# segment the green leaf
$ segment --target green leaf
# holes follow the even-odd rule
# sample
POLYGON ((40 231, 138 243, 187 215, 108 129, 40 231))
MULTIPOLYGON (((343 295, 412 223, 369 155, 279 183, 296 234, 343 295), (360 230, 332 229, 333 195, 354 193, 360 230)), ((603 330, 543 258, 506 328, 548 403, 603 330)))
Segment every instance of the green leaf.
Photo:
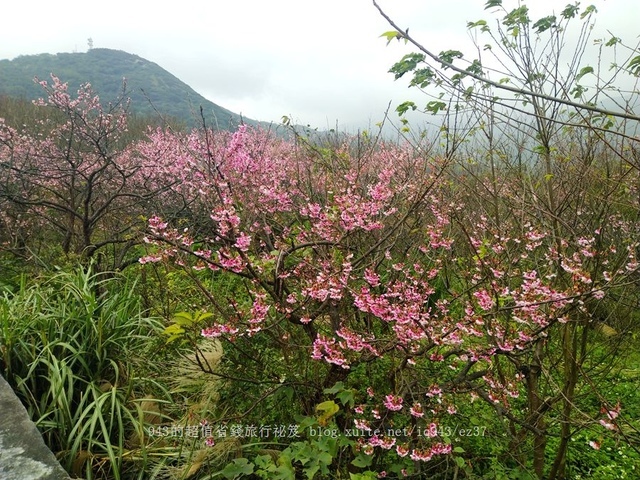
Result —
POLYGON ((271 471, 275 469, 274 459, 270 455, 264 454, 266 455, 259 455, 254 458, 254 463, 256 467, 266 470, 271 471))
POLYGON ((373 456, 367 455, 363 454, 365 453, 361 453, 350 463, 353 465, 357 467, 362 468, 367 467, 371 465, 373 460, 373 456))
POLYGON ((612 116, 606 116, 607 120, 605 124, 604 122, 601 127, 602 128, 606 130, 608 130, 615 126, 615 123, 612 116))
POLYGON ((171 324, 164 329, 164 334, 169 335, 180 335, 185 333, 185 329, 183 328, 178 324, 171 324))
POLYGON ((193 324, 193 318, 191 314, 187 312, 179 312, 174 315, 172 319, 174 323, 181 325, 190 326, 193 324))
POLYGON ((221 472, 224 477, 228 479, 234 479, 243 476, 252 474, 254 470, 254 464, 249 462, 246 458, 238 458, 233 460, 233 462, 227 465, 221 472))
POLYGON ((552 15, 553 16, 549 16, 542 18, 534 23, 533 27, 535 32, 539 34, 556 26, 556 17, 552 15))
POLYGON ((200 312, 196 314, 194 318, 194 322, 197 323, 202 322, 207 319, 213 317, 213 313, 207 312, 200 312))
POLYGON ((621 43, 622 39, 618 37, 612 36, 605 44, 605 46, 610 47, 615 45, 619 43, 621 43))
POLYGON ((631 72, 632 74, 636 76, 640 76, 640 55, 635 57, 629 62, 629 63, 627 67, 631 72))
POLYGON ((289 403, 293 402, 293 399, 295 395, 295 391, 292 386, 288 386, 280 389, 280 395, 284 397, 287 401, 289 403))
POLYGON ((465 466, 465 461, 463 457, 455 457, 455 461, 458 467, 460 468, 464 468, 465 466))
POLYGON ((444 51, 440 53, 438 57, 443 63, 447 63, 449 64, 453 63, 454 60, 458 58, 462 58, 463 56, 462 52, 455 50, 447 50, 449 51, 444 51))
POLYGON ((487 22, 484 20, 479 20, 475 22, 468 22, 466 27, 470 29, 478 27, 483 27, 487 26, 487 22))
POLYGON ((344 390, 344 386, 343 382, 337 382, 333 387, 327 388, 323 390, 323 393, 328 394, 335 394, 344 390))
POLYGON ((339 410, 339 406, 332 400, 328 400, 317 405, 315 409, 317 414, 319 413, 318 419, 318 423, 322 426, 326 426, 328 420, 336 414, 339 410))
POLYGON ((590 4, 580 16, 580 18, 581 20, 590 15, 597 12, 597 10, 595 6, 590 4))
POLYGON ((453 450, 454 453, 464 453, 465 451, 462 447, 458 446, 459 447, 455 447, 453 450))
POLYGON ((315 462, 309 466, 303 469, 303 471, 305 474, 307 479, 312 480, 320 469, 319 463, 315 462))
POLYGON ((563 18, 568 19, 574 18, 577 13, 579 9, 579 5, 577 3, 575 4, 568 4, 562 12, 561 15, 563 18))
POLYGON ((431 101, 426 105, 426 110, 430 112, 434 115, 443 110, 446 110, 447 105, 443 102, 439 101, 431 101))
POLYGON ((390 31, 388 31, 383 33, 380 37, 385 37, 387 40, 387 44, 388 46, 390 42, 395 39, 399 40, 403 38, 404 38, 404 34, 398 31, 394 30, 390 31))
POLYGON ((337 394, 337 397, 344 406, 351 405, 349 406, 353 407, 355 403, 355 400, 354 391, 350 389, 351 390, 345 390, 337 394))
POLYGON ((377 473, 370 471, 364 471, 366 472, 358 473, 349 473, 349 479, 352 480, 376 480, 379 478, 377 473))
POLYGON ((295 480, 295 471, 291 465, 279 465, 275 471, 277 474, 271 477, 275 480, 295 480))
POLYGON ((295 419, 298 423, 299 427, 300 430, 304 430, 312 426, 313 426, 317 425, 317 421, 315 418, 306 416, 296 416, 295 419))
POLYGON ((400 78, 408 72, 415 70, 418 64, 425 62, 425 55, 420 53, 409 53, 403 57, 400 61, 393 65, 389 71, 389 72, 394 74, 396 80, 400 78))
POLYGON ((576 81, 579 81, 583 76, 594 72, 594 71, 593 67, 589 66, 586 66, 581 69, 576 78, 576 81))
POLYGON ((498 7, 502 6, 502 0, 488 0, 486 4, 485 5, 485 10, 496 7, 498 7))
POLYGON ((366 472, 358 473, 351 473, 350 471, 349 476, 350 480, 376 480, 379 478, 377 473, 370 471, 364 471, 366 472))
POLYGON ((399 115, 403 115, 409 110, 416 111, 417 107, 414 102, 410 101, 405 101, 396 107, 396 111, 399 115))
POLYGON ((581 85, 577 84, 571 91, 571 94, 572 92, 574 98, 580 98, 587 90, 586 88, 581 85))
POLYGON ((548 152, 545 146, 541 145, 539 145, 533 148, 533 152, 538 154, 543 155, 547 154, 548 152))
POLYGON ((479 60, 475 59, 471 64, 470 66, 465 69, 468 72, 474 75, 481 76, 482 76, 484 72, 483 71, 481 62, 479 60))
POLYGON ((529 10, 526 5, 523 5, 513 10, 506 15, 503 20, 503 24, 508 27, 508 31, 518 27, 519 26, 528 25, 530 21, 528 14, 529 10))
POLYGON ((317 455, 316 460, 320 463, 325 465, 329 465, 332 463, 333 459, 332 455, 330 453, 326 452, 321 452, 317 455))
POLYGON ((433 70, 427 67, 428 68, 419 69, 414 72, 414 77, 410 83, 410 86, 417 86, 420 88, 425 88, 432 83, 436 76, 433 70))

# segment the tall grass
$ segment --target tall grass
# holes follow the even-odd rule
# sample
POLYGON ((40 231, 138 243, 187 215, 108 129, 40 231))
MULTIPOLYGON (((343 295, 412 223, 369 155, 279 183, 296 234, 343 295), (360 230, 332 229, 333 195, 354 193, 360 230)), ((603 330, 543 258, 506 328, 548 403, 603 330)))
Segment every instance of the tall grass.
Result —
MULTIPOLYGON (((163 328, 161 320, 144 316, 131 282, 106 274, 93 273, 91 269, 79 269, 71 273, 61 272, 50 278, 31 285, 22 284, 15 294, 5 292, 0 299, 0 365, 5 376, 19 395, 48 444, 70 473, 92 478, 131 478, 133 463, 125 465, 128 459, 144 460, 148 454, 145 450, 143 405, 150 400, 143 390, 154 382, 144 377, 145 365, 157 346, 158 334, 163 328)), ((135 469, 140 479, 144 468, 138 464, 135 469)))

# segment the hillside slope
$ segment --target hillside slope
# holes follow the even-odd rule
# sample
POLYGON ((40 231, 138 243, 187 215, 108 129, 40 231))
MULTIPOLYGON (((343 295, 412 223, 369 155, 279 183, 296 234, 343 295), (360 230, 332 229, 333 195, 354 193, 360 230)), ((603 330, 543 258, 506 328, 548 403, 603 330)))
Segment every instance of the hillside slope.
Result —
MULTIPOLYGON (((158 65, 138 56, 123 51, 101 48, 94 48, 85 53, 64 53, 21 56, 11 60, 0 60, 0 95, 33 99, 44 96, 42 88, 34 82, 34 77, 49 81, 51 72, 69 84, 70 91, 75 91, 81 84, 89 82, 104 102, 116 99, 122 93, 123 79, 126 78, 127 96, 131 98, 131 110, 134 114, 171 117, 189 125, 196 125, 200 123, 200 107, 202 107, 208 124, 215 124, 222 129, 231 129, 240 123, 241 116, 206 99, 176 77, 158 65)), ((245 123, 255 125, 263 123, 249 119, 241 118, 245 123)))

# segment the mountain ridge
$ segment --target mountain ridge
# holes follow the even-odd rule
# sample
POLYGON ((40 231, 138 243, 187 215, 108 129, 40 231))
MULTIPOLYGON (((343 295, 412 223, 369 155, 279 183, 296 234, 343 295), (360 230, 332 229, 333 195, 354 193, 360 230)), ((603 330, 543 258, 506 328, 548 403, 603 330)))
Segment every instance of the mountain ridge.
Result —
POLYGON ((125 95, 131 99, 131 113, 146 116, 168 118, 182 122, 188 126, 201 126, 200 107, 208 124, 221 129, 231 130, 241 123, 257 126, 272 127, 269 123, 256 121, 237 114, 207 99, 159 65, 134 54, 119 50, 103 48, 93 48, 85 52, 27 55, 22 55, 10 60, 0 60, 0 95, 36 100, 44 95, 42 88, 33 78, 49 81, 52 73, 63 82, 68 83, 70 91, 76 91, 81 84, 90 83, 95 92, 105 101, 115 101, 123 92, 123 80, 127 80, 125 95))

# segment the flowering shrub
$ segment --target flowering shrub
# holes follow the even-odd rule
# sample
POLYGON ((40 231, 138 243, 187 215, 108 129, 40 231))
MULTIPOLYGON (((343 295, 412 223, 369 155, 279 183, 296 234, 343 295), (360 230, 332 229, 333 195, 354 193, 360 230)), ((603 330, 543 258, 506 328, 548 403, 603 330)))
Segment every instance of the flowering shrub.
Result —
POLYGON ((33 103, 43 111, 43 118, 34 125, 11 127, 0 118, 0 169, 3 179, 0 195, 4 207, 0 219, 7 232, 4 246, 27 256, 39 250, 43 244, 50 247, 57 244, 65 255, 75 255, 85 259, 94 258, 97 252, 112 249, 111 268, 122 268, 133 261, 126 257, 132 246, 138 242, 142 216, 155 198, 174 183, 173 179, 157 177, 161 165, 142 164, 127 147, 128 103, 123 97, 105 106, 89 84, 83 85, 74 96, 70 94, 66 84, 53 74, 50 82, 38 81, 47 96, 33 103))
MULTIPOLYGON (((172 340, 179 339, 185 328, 198 328, 202 342, 219 341, 224 349, 223 362, 203 367, 223 379, 218 424, 233 419, 275 425, 300 421, 307 439, 290 445, 280 454, 315 471, 345 470, 345 463, 376 475, 431 474, 452 459, 456 468, 470 472, 475 468, 476 454, 468 446, 480 449, 464 435, 489 431, 500 455, 508 453, 509 468, 540 471, 551 448, 566 449, 574 426, 589 434, 585 445, 598 450, 604 441, 623 434, 628 426, 624 405, 600 388, 607 361, 634 328, 638 264, 637 169, 603 155, 601 161, 583 165, 573 142, 556 151, 563 167, 554 171, 506 171, 499 185, 481 164, 472 169, 453 154, 427 155, 419 146, 389 144, 366 136, 333 145, 313 144, 297 137, 293 142, 243 127, 234 133, 194 130, 188 134, 162 129, 149 130, 143 141, 124 141, 126 110, 114 105, 105 110, 87 85, 73 99, 54 76, 48 99, 38 103, 60 113, 57 120, 40 124, 41 134, 0 125, 0 167, 6 172, 1 217, 11 249, 40 234, 43 240, 57 239, 63 251, 90 258, 109 245, 114 248, 114 266, 125 266, 132 247, 143 240, 147 251, 138 262, 147 265, 172 265, 187 275, 201 294, 190 299, 207 311, 189 317, 189 323, 172 325, 172 340), (335 441, 317 439, 310 433, 321 427, 339 432, 335 441), (322 461, 311 468, 307 463, 307 447, 323 452, 322 461), (555 210, 543 202, 553 181, 555 210), (137 227, 146 218, 147 232, 143 239, 137 227), (591 399, 584 405, 576 406, 579 398, 591 399)), ((280 468, 263 458, 265 472, 280 468)))
MULTIPOLYGON (((178 226, 154 216, 149 223, 149 253, 140 262, 169 262, 193 272, 194 278, 219 280, 228 276, 243 279, 246 295, 224 298, 198 280, 214 314, 201 336, 223 341, 227 365, 217 374, 234 378, 233 387, 259 402, 240 415, 270 415, 258 405, 288 399, 290 413, 312 415, 329 388, 341 382, 354 390, 335 421, 340 429, 356 428, 365 432, 352 443, 354 450, 375 459, 395 451, 398 464, 412 471, 427 471, 431 467, 415 465, 454 454, 447 428, 459 422, 458 410, 469 401, 483 402, 508 423, 516 456, 530 435, 534 442, 546 442, 548 417, 562 416, 563 381, 576 389, 576 372, 591 360, 584 346, 599 324, 598 311, 605 308, 608 292, 619 291, 637 274, 635 227, 622 213, 605 226, 588 222, 561 230, 546 218, 518 205, 514 190, 496 199, 505 215, 491 219, 447 159, 421 157, 414 148, 380 144, 357 156, 347 143, 331 151, 292 144, 243 127, 229 138, 210 132, 193 132, 185 137, 158 131, 140 149, 148 152, 157 141, 175 144, 162 152, 181 152, 173 161, 181 188, 200 212, 209 211, 208 224, 178 226), (564 364, 564 373, 553 366, 559 363, 564 364), (397 437, 385 432, 404 431, 397 437)), ((610 414, 600 421, 607 429, 614 419, 610 414)), ((596 424, 599 412, 588 412, 596 424)))
MULTIPOLYGON (((598 62, 605 61, 602 48, 628 49, 604 79, 601 66, 582 65, 596 8, 569 4, 562 12, 533 21, 525 1, 511 9, 500 0, 489 0, 485 8, 500 15, 497 24, 483 20, 468 23, 479 58, 465 59, 462 51, 446 50, 437 55, 418 42, 377 7, 393 28, 382 36, 412 44, 418 51, 407 54, 389 70, 399 79, 411 73, 410 86, 436 89, 424 112, 446 115, 435 144, 397 145, 364 135, 332 144, 311 142, 296 134, 291 142, 242 126, 236 132, 149 130, 144 140, 126 143, 126 105, 103 107, 88 85, 74 99, 55 76, 39 106, 57 112, 54 120, 39 124, 39 132, 22 132, 0 122, 1 221, 3 246, 23 251, 42 226, 55 229, 41 240, 58 242, 64 253, 90 258, 112 246, 113 267, 123 268, 134 255, 136 243, 145 242, 144 269, 173 266, 183 275, 168 288, 188 278, 199 292, 188 299, 198 313, 174 312, 167 301, 169 343, 201 348, 193 338, 223 346, 222 361, 199 366, 221 380, 215 422, 222 432, 232 422, 247 422, 247 433, 295 431, 290 443, 278 432, 276 452, 235 459, 215 474, 230 478, 253 474, 262 478, 333 477, 367 478, 384 477, 457 478, 461 475, 504 478, 570 478, 568 464, 585 451, 601 456, 621 439, 630 445, 639 425, 629 419, 633 401, 616 399, 611 374, 638 332, 639 163, 632 129, 634 94, 615 89, 616 76, 637 73, 639 57, 617 37, 598 41, 598 62), (580 22, 575 48, 566 46, 572 21, 580 22), (494 54, 503 75, 481 63, 494 54), (605 109, 601 99, 616 99, 619 111, 605 109), (566 69, 557 59, 572 58, 566 69), (138 235, 145 220, 146 236, 138 235)), ((232 443, 207 435, 206 442, 212 452, 232 443)), ((401 115, 419 106, 406 101, 396 108, 401 115)), ((602 476, 612 471, 613 461, 596 472, 602 476)), ((638 458, 625 455, 631 473, 638 458)), ((400 132, 412 133, 406 118, 400 132)))

